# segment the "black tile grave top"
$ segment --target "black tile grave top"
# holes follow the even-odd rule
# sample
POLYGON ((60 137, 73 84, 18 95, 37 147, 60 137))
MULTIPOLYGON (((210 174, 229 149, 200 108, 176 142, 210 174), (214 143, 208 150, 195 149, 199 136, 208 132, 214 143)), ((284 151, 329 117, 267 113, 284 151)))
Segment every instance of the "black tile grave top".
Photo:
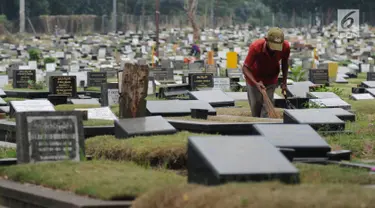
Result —
POLYGON ((126 119, 120 119, 116 121, 115 122, 115 127, 116 137, 119 138, 125 138, 131 136, 145 135, 156 134, 161 134, 165 133, 168 134, 172 133, 176 133, 176 129, 166 120, 163 117, 159 116, 154 116, 150 117, 145 117, 126 119))
POLYGON ((248 101, 248 99, 247 92, 225 92, 225 94, 236 101, 248 101))
POLYGON ((273 174, 298 173, 298 170, 283 156, 281 152, 277 149, 263 137, 257 136, 209 136, 205 137, 196 136, 192 137, 189 137, 189 144, 204 158, 206 163, 211 167, 217 176, 230 175, 243 175, 266 174, 273 174))
POLYGON ((71 103, 75 105, 100 105, 99 101, 96 99, 71 99, 71 103))
POLYGON ((339 108, 330 108, 328 109, 302 109, 292 110, 286 109, 284 112, 291 116, 302 124, 319 123, 327 123, 325 124, 334 123, 344 123, 345 122, 337 117, 354 117, 355 115, 343 109, 339 108))
POLYGON ((324 99, 311 99, 310 102, 324 108, 333 108, 338 107, 336 108, 341 108, 349 110, 351 109, 351 105, 346 102, 340 98, 326 98, 324 99))
POLYGON ((190 115, 191 113, 191 109, 205 109, 209 110, 209 115, 216 115, 216 110, 208 103, 204 101, 194 100, 168 100, 164 101, 147 101, 147 110, 150 115, 159 115, 166 116, 164 115, 173 116, 177 116, 190 115))
POLYGON ((234 106, 234 104, 235 100, 224 93, 223 91, 219 90, 208 90, 206 91, 197 91, 189 92, 189 95, 193 98, 194 98, 198 100, 205 101, 207 102, 214 107, 219 106, 234 106))
POLYGON ((328 144, 310 125, 298 124, 255 124, 254 127, 257 131, 267 139, 274 145, 278 147, 325 147, 329 148, 328 144))
POLYGON ((6 94, 3 89, 0 89, 0 97, 5 97, 6 95, 6 94))
POLYGON ((303 83, 305 84, 300 83, 298 84, 288 85, 287 90, 287 91, 290 96, 295 97, 305 98, 308 96, 306 96, 309 91, 310 84, 308 83, 303 83))
POLYGON ((372 95, 368 93, 363 93, 365 94, 352 94, 350 97, 351 99, 356 100, 372 100, 374 99, 373 95, 372 95))

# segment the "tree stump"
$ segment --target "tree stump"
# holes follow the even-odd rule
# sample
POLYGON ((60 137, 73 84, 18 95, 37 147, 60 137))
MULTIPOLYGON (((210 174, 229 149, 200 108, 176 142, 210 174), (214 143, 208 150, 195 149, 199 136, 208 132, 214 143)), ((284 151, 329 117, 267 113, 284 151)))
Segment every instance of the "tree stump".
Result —
POLYGON ((119 74, 119 82, 120 98, 119 102, 120 114, 120 118, 127 118, 146 117, 146 100, 148 88, 148 84, 149 68, 147 65, 142 65, 126 63, 124 67, 123 72, 119 74))

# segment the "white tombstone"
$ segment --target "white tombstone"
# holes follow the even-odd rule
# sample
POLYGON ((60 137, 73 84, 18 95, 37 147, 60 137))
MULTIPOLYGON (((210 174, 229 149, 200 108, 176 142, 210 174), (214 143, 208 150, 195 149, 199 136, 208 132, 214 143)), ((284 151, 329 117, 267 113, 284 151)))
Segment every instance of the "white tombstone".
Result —
POLYGON ((221 77, 219 78, 214 78, 214 88, 212 89, 215 89, 225 91, 230 91, 230 79, 226 77, 221 77))
POLYGON ((69 76, 76 76, 76 81, 77 86, 80 86, 80 82, 83 81, 85 82, 85 86, 87 86, 87 72, 71 72, 70 71, 69 76))
POLYGON ((7 75, 3 75, 1 76, 0 77, 0 88, 2 88, 7 85, 8 85, 9 81, 9 77, 7 75))
POLYGON ((35 61, 29 61, 28 64, 29 68, 33 70, 37 70, 37 62, 35 61))
POLYGON ((50 63, 46 64, 46 71, 48 72, 52 72, 56 71, 56 64, 54 63, 50 63))
POLYGON ((75 110, 86 111, 88 112, 88 119, 89 119, 108 120, 113 121, 118 119, 115 115, 111 110, 109 107, 102 107, 100 108, 79 109, 75 109, 75 110))
POLYGON ((27 100, 23 101, 11 101, 11 104, 16 112, 26 112, 41 111, 41 109, 44 111, 55 111, 54 106, 50 101, 46 100, 27 100))

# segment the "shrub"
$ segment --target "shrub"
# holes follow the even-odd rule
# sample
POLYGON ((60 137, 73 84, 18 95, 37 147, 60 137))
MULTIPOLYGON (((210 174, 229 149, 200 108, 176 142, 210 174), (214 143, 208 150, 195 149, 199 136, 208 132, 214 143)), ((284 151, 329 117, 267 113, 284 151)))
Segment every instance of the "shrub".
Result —
POLYGON ((29 58, 31 61, 35 61, 39 62, 41 58, 41 52, 37 49, 31 49, 27 52, 29 53, 29 58))

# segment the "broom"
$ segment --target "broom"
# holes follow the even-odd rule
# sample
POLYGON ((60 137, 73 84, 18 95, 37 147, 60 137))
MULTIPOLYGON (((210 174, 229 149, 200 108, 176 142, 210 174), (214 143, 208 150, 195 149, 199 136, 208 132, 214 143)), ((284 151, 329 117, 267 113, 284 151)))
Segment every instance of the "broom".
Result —
POLYGON ((263 101, 266 107, 266 109, 270 118, 278 118, 278 115, 275 110, 273 106, 273 104, 269 98, 265 89, 261 90, 261 92, 263 97, 263 101))

